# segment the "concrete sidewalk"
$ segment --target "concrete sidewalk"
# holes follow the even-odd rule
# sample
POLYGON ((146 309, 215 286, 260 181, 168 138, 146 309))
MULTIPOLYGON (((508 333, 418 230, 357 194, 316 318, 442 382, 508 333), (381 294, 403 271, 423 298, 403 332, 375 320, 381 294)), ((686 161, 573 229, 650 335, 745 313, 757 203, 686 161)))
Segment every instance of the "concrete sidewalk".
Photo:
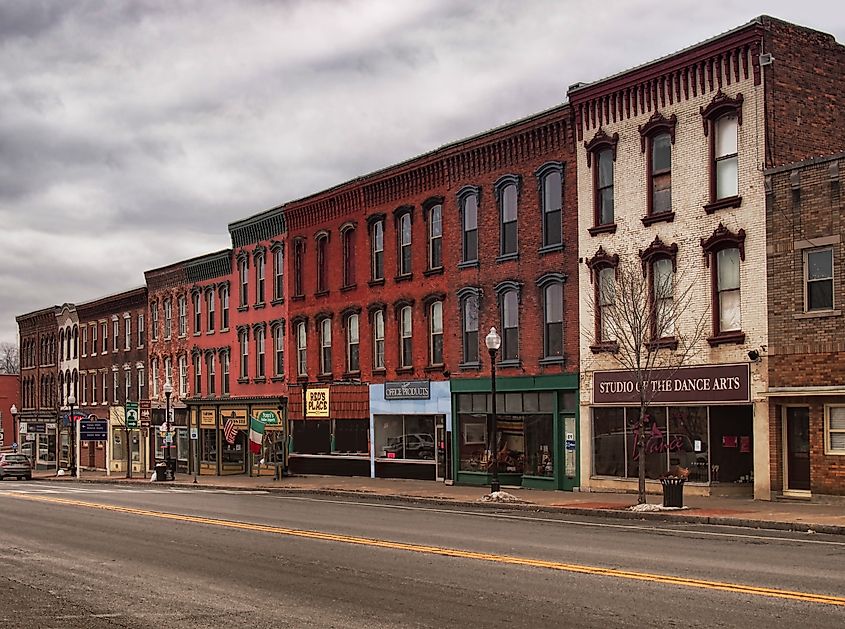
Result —
MULTIPOLYGON (((191 475, 179 474, 177 480, 166 485, 216 489, 243 490, 263 490, 282 493, 314 493, 344 497, 385 499, 500 509, 541 511, 624 519, 670 521, 837 534, 845 534, 845 500, 817 501, 758 501, 748 498, 722 497, 686 497, 684 510, 649 512, 633 512, 627 509, 636 503, 636 495, 623 493, 574 493, 516 488, 504 488, 507 492, 519 499, 520 503, 484 503, 479 500, 489 492, 485 487, 451 486, 439 482, 395 479, 375 479, 359 477, 291 476, 275 481, 271 477, 221 476, 198 476, 196 486, 191 475)), ((103 472, 83 471, 81 482, 69 477, 37 473, 33 478, 66 483, 103 483, 151 485, 149 478, 128 479, 116 475, 108 476, 103 472)), ((662 504, 662 496, 649 494, 648 503, 662 504)))

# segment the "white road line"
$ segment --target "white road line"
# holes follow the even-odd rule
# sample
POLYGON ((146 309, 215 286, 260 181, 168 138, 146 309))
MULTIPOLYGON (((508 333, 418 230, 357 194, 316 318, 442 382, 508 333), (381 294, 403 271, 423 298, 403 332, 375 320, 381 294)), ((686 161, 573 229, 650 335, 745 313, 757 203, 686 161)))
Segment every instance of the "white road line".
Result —
MULTIPOLYGON (((845 547, 845 542, 759 535, 748 533, 733 533, 709 531, 694 531, 669 527, 661 527, 610 523, 586 522, 552 518, 535 517, 498 513, 490 513, 430 507, 336 500, 324 498, 312 498, 299 496, 279 495, 276 497, 284 499, 381 508, 416 511, 427 511, 435 513, 453 514, 462 516, 512 520, 519 521, 574 525, 587 527, 632 530, 648 532, 670 532, 693 537, 698 536, 723 537, 747 540, 757 540, 840 546, 845 547)), ((728 525, 707 525, 711 526, 730 526, 728 525)))

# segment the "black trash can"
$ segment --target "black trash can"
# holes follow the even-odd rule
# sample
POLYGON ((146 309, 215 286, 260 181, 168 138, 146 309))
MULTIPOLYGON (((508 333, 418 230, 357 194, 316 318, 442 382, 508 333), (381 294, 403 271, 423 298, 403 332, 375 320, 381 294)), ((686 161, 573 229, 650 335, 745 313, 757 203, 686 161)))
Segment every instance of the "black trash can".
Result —
POLYGON ((165 462, 167 467, 167 480, 174 481, 175 479, 177 467, 177 459, 170 459, 165 462))
POLYGON ((154 468, 156 477, 156 481, 164 481, 168 480, 168 468, 166 462, 158 462, 154 468))
POLYGON ((683 490, 685 478, 665 478, 660 480, 663 490, 663 506, 668 507, 683 508, 683 490))

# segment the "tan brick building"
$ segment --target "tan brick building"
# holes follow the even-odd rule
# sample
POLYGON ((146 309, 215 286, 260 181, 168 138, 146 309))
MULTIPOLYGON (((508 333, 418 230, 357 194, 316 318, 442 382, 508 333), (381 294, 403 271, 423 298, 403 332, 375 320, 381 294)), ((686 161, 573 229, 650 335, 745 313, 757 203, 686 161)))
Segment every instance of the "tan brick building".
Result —
POLYGON ((845 320, 842 315, 843 283, 843 236, 845 209, 841 194, 841 174, 845 166, 845 152, 833 156, 816 158, 766 171, 768 244, 768 272, 769 344, 768 348, 772 490, 786 495, 805 497, 815 494, 845 494, 845 320))
POLYGON ((650 285, 650 299, 666 298, 670 304, 689 287, 690 300, 670 332, 652 338, 663 353, 678 352, 678 342, 694 336, 700 320, 707 327, 683 367, 666 380, 669 390, 657 396, 647 419, 646 475, 653 479, 675 464, 690 468, 689 492, 749 492, 759 499, 771 499, 770 465, 773 442, 768 403, 769 364, 765 356, 769 341, 767 317, 765 184, 763 168, 830 149, 832 126, 842 126, 841 119, 830 120, 830 108, 845 101, 845 92, 836 79, 842 72, 845 50, 829 36, 765 17, 668 57, 592 84, 577 84, 568 91, 577 129, 580 273, 581 361, 580 450, 582 487, 593 490, 629 488, 637 477, 636 431, 639 409, 621 381, 618 347, 600 321, 606 286, 616 286, 621 270, 640 266, 650 285), (670 293, 656 296, 656 277, 666 277, 670 293), (799 116, 794 109, 799 92, 816 96, 802 102, 799 116), (827 135, 813 123, 816 119, 827 124, 827 135), (731 391, 718 385, 729 381, 731 391))

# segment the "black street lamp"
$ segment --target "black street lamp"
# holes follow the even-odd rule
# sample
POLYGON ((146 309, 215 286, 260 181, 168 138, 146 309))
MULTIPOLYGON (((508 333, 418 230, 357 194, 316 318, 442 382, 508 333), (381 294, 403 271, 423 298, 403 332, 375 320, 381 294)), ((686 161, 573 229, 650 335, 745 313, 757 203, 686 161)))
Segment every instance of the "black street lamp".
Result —
POLYGON ((489 352, 491 363, 492 418, 492 429, 491 433, 493 461, 491 483, 491 493, 495 493, 500 491, 500 483, 498 473, 498 448, 497 425, 496 386, 496 356, 501 344, 501 338, 494 327, 491 327, 490 331, 485 338, 485 342, 489 352))
MULTIPOLYGON (((170 400, 173 389, 172 385, 168 379, 164 384, 163 389, 166 400, 166 417, 165 426, 166 430, 164 438, 165 456, 165 460, 168 472, 167 473, 168 477, 170 474, 171 467, 170 454, 170 444, 167 442, 170 437, 171 422, 170 424, 171 404, 170 400)), ((175 471, 172 476, 172 480, 175 480, 175 471)))
POLYGON ((69 473, 73 476, 79 477, 78 467, 76 464, 76 454, 75 450, 76 442, 76 427, 74 415, 74 408, 76 404, 76 397, 72 394, 67 397, 67 402, 69 409, 70 428, 69 429, 69 450, 70 454, 69 459, 69 473))
POLYGON ((13 423, 13 442, 16 448, 20 449, 18 428, 17 425, 17 418, 18 410, 15 404, 12 404, 10 408, 10 413, 12 417, 13 423))

